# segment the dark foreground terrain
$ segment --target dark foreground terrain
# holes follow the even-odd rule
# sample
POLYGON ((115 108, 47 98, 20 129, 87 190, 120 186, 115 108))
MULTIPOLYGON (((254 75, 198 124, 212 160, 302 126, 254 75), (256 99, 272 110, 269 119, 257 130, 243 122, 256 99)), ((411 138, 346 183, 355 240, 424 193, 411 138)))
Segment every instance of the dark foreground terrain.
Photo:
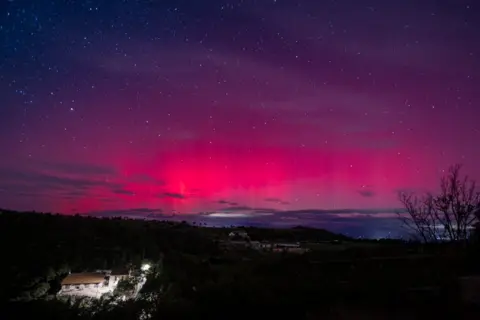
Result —
POLYGON ((480 319, 474 304, 465 302, 465 289, 460 285, 459 277, 478 274, 478 250, 475 244, 468 246, 443 245, 427 246, 397 241, 356 241, 321 230, 298 228, 287 230, 246 229, 250 239, 239 241, 229 241, 230 229, 197 227, 182 223, 94 218, 0 211, 0 244, 2 252, 0 297, 2 302, 0 319, 233 319, 256 317, 292 319, 480 319), (57 296, 61 281, 70 271, 77 272, 141 265, 147 260, 154 267, 141 291, 135 300, 117 301, 110 296, 94 301, 67 301, 57 296), (258 242, 262 243, 299 242, 306 253, 293 253, 254 248, 248 244, 258 242))

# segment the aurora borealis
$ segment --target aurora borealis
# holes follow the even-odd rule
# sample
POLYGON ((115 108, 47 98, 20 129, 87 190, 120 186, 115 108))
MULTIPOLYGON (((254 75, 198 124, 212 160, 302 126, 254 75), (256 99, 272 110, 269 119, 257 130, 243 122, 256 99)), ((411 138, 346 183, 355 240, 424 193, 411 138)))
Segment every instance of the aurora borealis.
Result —
POLYGON ((473 1, 288 0, 184 1, 6 1, 0 5, 0 153, 0 207, 22 210, 148 217, 176 217, 216 224, 246 224, 280 226, 309 225, 358 235, 381 236, 396 231, 395 212, 399 208, 398 190, 433 190, 449 165, 461 162, 471 178, 479 178, 480 98, 480 6, 473 1))

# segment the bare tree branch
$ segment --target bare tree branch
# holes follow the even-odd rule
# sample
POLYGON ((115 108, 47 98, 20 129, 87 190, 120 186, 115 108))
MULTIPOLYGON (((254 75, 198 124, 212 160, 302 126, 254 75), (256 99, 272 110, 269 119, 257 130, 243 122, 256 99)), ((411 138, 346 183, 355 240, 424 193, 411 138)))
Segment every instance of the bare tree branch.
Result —
POLYGON ((427 194, 420 197, 413 194, 399 193, 399 199, 405 208, 407 213, 406 215, 397 214, 404 226, 415 234, 416 238, 424 242, 436 242, 440 238, 453 241, 467 241, 470 234, 470 230, 478 223, 480 216, 480 193, 476 191, 476 183, 467 176, 460 178, 461 165, 455 165, 449 168, 448 175, 442 178, 440 184, 440 191, 438 195, 427 194))

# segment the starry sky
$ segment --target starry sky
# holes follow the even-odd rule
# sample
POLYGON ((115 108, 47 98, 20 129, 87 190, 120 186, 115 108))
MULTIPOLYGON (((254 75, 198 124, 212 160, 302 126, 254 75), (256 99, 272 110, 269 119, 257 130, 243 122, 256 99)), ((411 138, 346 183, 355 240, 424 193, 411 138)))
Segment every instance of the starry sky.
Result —
POLYGON ((0 2, 0 207, 11 209, 149 218, 175 218, 217 225, 264 225, 278 227, 305 225, 373 238, 399 232, 395 213, 401 207, 396 194, 402 190, 434 190, 448 166, 459 162, 473 179, 480 178, 478 139, 480 135, 480 3, 464 0, 210 0, 62 1, 13 0, 0 2))

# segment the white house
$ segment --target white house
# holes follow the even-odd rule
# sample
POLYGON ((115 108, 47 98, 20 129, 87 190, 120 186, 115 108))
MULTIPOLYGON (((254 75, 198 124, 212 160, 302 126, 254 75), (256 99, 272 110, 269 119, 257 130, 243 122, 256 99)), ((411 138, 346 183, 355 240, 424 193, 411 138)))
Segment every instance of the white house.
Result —
POLYGON ((113 291, 113 287, 109 286, 108 280, 104 273, 90 272, 92 273, 72 273, 68 275, 62 280, 61 285, 61 289, 58 293, 58 295, 69 296, 83 296, 99 298, 103 294, 113 291))
POLYGON ((310 249, 301 247, 299 243, 275 243, 273 247, 273 251, 276 252, 280 252, 299 253, 304 253, 310 251, 308 250, 310 249))
MULTIPOLYGON (((71 273, 64 278, 61 283, 61 289, 57 294, 61 296, 68 296, 85 297, 98 298, 107 293, 113 293, 121 280, 127 279, 132 276, 132 271, 126 268, 118 268, 120 269, 106 270, 96 270, 95 272, 75 273, 71 273)), ((138 293, 146 281, 146 276, 143 275, 135 290, 135 295, 138 293)), ((146 266, 151 267, 148 265, 143 265, 142 270, 146 266)))
POLYGON ((231 238, 238 238, 245 239, 249 239, 248 233, 246 231, 240 230, 237 230, 230 232, 228 236, 231 238))
POLYGON ((116 287, 119 281, 126 279, 131 276, 131 271, 127 269, 113 269, 109 274, 108 278, 109 282, 109 286, 114 286, 116 287))

